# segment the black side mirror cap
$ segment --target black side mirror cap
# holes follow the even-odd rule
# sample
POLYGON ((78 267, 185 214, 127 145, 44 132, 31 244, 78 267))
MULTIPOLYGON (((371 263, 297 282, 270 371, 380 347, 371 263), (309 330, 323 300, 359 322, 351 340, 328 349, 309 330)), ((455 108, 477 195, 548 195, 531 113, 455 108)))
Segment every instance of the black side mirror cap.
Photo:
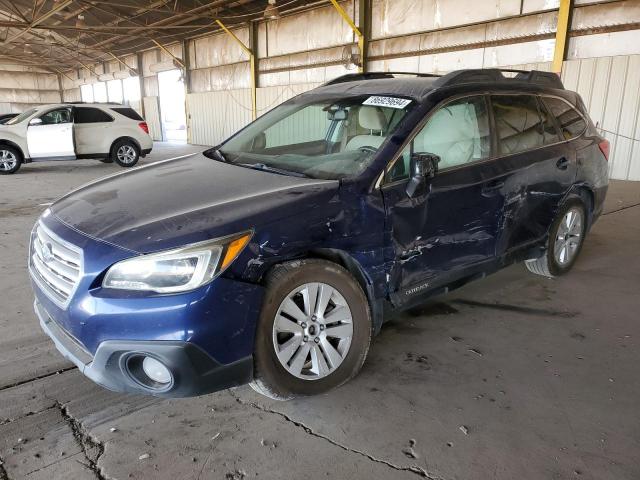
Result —
POLYGON ((410 179, 407 187, 406 192, 409 197, 413 197, 420 194, 424 191, 427 181, 435 176, 438 170, 438 164, 441 158, 435 154, 419 152, 416 152, 412 154, 410 162, 410 179))

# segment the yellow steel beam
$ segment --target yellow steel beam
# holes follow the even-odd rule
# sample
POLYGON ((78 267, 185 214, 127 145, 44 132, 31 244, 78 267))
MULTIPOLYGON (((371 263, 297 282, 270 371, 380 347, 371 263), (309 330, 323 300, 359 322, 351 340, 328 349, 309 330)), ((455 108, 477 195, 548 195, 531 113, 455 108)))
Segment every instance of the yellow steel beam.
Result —
POLYGON ((154 39, 152 39, 152 42, 157 45, 160 49, 169 55, 175 62, 179 64, 182 69, 184 69, 185 65, 182 61, 182 60, 177 57, 170 52, 167 48, 154 39))
POLYGON ((364 71, 364 60, 365 50, 364 46, 365 42, 365 39, 363 34, 345 10, 340 5, 337 0, 330 0, 333 5, 340 15, 350 27, 357 37, 358 41, 358 46, 360 53, 360 60, 359 71, 362 72, 364 71))
POLYGON ((250 68, 251 86, 252 117, 254 121, 257 117, 257 90, 256 65, 256 58, 254 52, 246 45, 230 30, 218 19, 214 20, 222 30, 236 41, 241 48, 249 55, 250 68))
POLYGON ((71 81, 74 82, 76 81, 68 75, 62 71, 55 68, 52 68, 55 72, 65 77, 71 81))
POLYGON ((558 18, 555 41, 554 55, 552 65, 552 71, 559 74, 562 69, 563 62, 565 58, 567 36, 569 28, 569 22, 572 5, 572 0, 560 0, 560 5, 558 13, 558 18))
POLYGON ((137 77, 138 73, 137 70, 129 66, 129 65, 114 54, 112 52, 108 52, 108 54, 126 68, 137 77))
POLYGON ((97 77, 99 77, 99 75, 93 68, 77 59, 75 60, 82 66, 87 69, 91 73, 97 77))

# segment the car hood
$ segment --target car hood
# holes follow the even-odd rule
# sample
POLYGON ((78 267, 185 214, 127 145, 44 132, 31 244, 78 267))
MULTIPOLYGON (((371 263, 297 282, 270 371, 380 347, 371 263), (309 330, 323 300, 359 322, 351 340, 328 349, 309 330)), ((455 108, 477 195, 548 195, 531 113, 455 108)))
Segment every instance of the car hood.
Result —
POLYGON ((339 181, 309 179, 282 175, 226 164, 198 154, 190 157, 161 162, 102 179, 84 186, 62 198, 51 206, 51 212, 62 222, 88 236, 140 253, 147 253, 227 235, 292 216, 336 199, 339 181))

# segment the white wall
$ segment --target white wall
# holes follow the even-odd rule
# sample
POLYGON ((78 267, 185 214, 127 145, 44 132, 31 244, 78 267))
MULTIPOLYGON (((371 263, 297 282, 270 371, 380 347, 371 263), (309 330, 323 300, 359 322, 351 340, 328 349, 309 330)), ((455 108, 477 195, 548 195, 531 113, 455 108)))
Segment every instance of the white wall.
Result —
POLYGON ((36 68, 17 65, 0 64, 0 113, 21 112, 35 105, 60 102, 61 100, 57 75, 40 70, 36 68))

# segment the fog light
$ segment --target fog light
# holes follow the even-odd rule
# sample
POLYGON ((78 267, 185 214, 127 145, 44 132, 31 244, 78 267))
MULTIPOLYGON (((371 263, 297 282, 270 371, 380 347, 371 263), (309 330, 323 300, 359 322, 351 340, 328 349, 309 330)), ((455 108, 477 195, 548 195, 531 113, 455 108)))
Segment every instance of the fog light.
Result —
POLYGON ((142 368, 145 374, 153 381, 159 384, 164 385, 169 384, 172 379, 171 373, 166 366, 159 361, 151 357, 145 356, 142 364, 142 368))

